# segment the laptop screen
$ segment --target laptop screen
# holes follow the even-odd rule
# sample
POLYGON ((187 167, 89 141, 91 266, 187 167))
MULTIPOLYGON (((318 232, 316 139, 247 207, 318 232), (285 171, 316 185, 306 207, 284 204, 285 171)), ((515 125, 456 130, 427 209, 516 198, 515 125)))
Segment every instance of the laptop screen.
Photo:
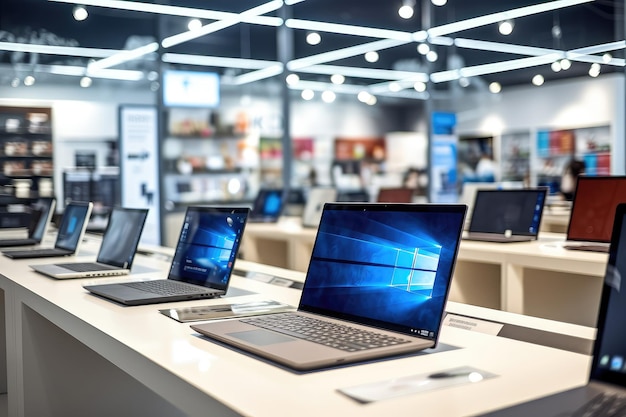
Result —
POLYGON ((609 259, 607 265, 598 319, 598 331, 594 349, 594 353, 591 376, 592 379, 619 384, 626 387, 626 339, 624 335, 624 317, 626 317, 626 286, 622 287, 622 278, 626 276, 626 204, 619 204, 614 217, 615 223, 612 234, 613 238, 610 246, 609 259))
POLYGON ((278 218, 281 213, 283 206, 283 189, 261 189, 257 195, 252 211, 255 217, 259 217, 278 218))
POLYGON ((504 234, 508 230, 514 235, 534 236, 538 234, 547 191, 544 187, 539 189, 507 190, 477 190, 469 228, 469 232, 504 234))
POLYGON ((233 267, 241 241, 242 236, 249 212, 249 208, 188 207, 184 220, 168 278, 171 279, 221 290, 227 289, 233 267))
POLYGON ((88 220, 87 217, 90 211, 89 203, 69 203, 65 208, 58 231, 55 247, 72 251, 77 248, 85 224, 88 220))
POLYGON ((338 204, 330 203, 325 205, 304 286, 299 309, 436 340, 438 334, 455 262, 466 209, 465 205, 367 204, 338 204))
POLYGON ((98 254, 97 262, 124 268, 130 268, 132 264, 145 222, 148 213, 148 209, 136 209, 115 207, 111 212, 98 254))
POLYGON ((46 230, 46 226, 48 225, 55 207, 55 199, 51 198, 42 198, 33 203, 32 208, 40 212, 40 215, 33 231, 30 237, 38 241, 42 240, 46 230))
POLYGON ((619 202, 626 202, 626 176, 601 176, 597 177, 579 176, 577 182, 567 234, 567 240, 577 241, 610 242, 615 210, 619 202))

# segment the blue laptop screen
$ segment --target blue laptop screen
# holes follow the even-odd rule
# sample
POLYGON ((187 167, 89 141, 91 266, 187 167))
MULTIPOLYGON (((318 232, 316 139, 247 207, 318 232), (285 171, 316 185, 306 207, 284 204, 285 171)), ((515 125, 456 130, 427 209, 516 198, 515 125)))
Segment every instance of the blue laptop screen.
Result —
POLYGON ((350 204, 344 205, 327 204, 324 210, 307 275, 299 309, 391 329, 405 333, 436 339, 448 293, 466 209, 463 205, 350 204))
POLYGON ((176 250, 168 278, 176 280, 217 289, 226 290, 248 215, 249 209, 245 208, 232 208, 224 209, 205 207, 189 207, 185 216, 176 250))
POLYGON ((88 219, 86 218, 88 214, 89 208, 87 204, 70 203, 66 206, 58 232, 55 247, 70 250, 74 250, 77 248, 84 224, 88 219))

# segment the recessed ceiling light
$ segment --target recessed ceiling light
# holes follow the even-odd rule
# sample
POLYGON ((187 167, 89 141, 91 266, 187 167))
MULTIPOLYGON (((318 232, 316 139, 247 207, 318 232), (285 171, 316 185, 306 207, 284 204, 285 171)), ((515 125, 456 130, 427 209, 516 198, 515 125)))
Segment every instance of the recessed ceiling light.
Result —
POLYGON ((336 97, 336 95, 333 91, 327 90, 322 93, 322 100, 327 103, 331 103, 335 101, 336 97))
POLYGON ((414 84, 414 89, 418 92, 424 92, 426 89, 426 84, 423 82, 419 81, 414 84))
POLYGON ((612 57, 613 56, 609 53, 604 53, 602 57, 604 62, 607 63, 611 61, 612 57))
POLYGON ((331 77, 331 82, 338 85, 342 84, 345 82, 345 78, 343 75, 339 74, 333 74, 331 77))
POLYGON ((372 95, 368 92, 366 91, 362 91, 358 93, 357 98, 360 102, 366 103, 369 99, 371 96, 372 95))
POLYGON ((560 61, 560 65, 563 70, 568 70, 570 67, 571 69, 571 62, 570 60, 565 58, 560 61))
POLYGON ((466 77, 462 77, 457 81, 459 81, 459 85, 464 88, 468 87, 470 84, 470 82, 468 78, 466 77))
POLYGON ((86 88, 90 87, 92 84, 92 79, 89 77, 85 76, 80 79, 80 83, 79 83, 81 87, 86 88))
POLYGON ((294 85, 298 83, 299 81, 300 80, 298 75, 293 73, 291 73, 286 77, 286 81, 288 85, 294 85))
POLYGON ((500 93, 502 88, 500 83, 496 82, 493 82, 489 84, 489 91, 495 94, 500 93))
POLYGON ((378 52, 374 51, 370 51, 364 54, 364 56, 366 61, 372 63, 376 62, 379 60, 379 56, 378 52))
POLYGON ((302 89, 301 95, 302 99, 308 101, 314 98, 315 94, 313 90, 309 89, 304 89, 303 91, 302 89))
POLYGON ((447 2, 447 0, 431 0, 432 4, 436 6, 444 6, 447 2))
POLYGON ((560 62, 558 61, 554 61, 553 63, 552 61, 551 67, 552 71, 557 72, 561 71, 562 67, 560 62))
POLYGON ((20 79, 18 77, 14 77, 11 82, 11 86, 15 88, 19 86, 20 84, 20 79))
POLYGON ((190 19, 187 25, 189 31, 195 31, 201 29, 203 25, 202 24, 201 20, 196 18, 192 18, 194 19, 190 19))
POLYGON ((417 51, 422 55, 426 55, 430 50, 430 48, 428 44, 424 43, 420 43, 417 47, 417 51))
POLYGON ((321 41, 321 36, 319 33, 315 32, 311 32, 307 34, 306 38, 306 42, 311 45, 318 45, 321 41))
POLYGON ((507 21, 500 22, 498 27, 499 31, 502 35, 509 35, 512 33, 514 26, 513 22, 510 20, 505 20, 507 21))
POLYGON ((541 74, 537 74, 532 78, 532 82, 535 86, 539 86, 543 85, 545 80, 543 76, 541 74))
POLYGON ((370 105, 371 106, 375 105, 377 102, 377 98, 373 95, 371 95, 367 101, 366 104, 370 105))
POLYGON ((436 62, 438 58, 438 54, 434 51, 430 50, 426 55, 426 59, 430 62, 436 62))
POLYGON ((397 92, 403 89, 399 82, 390 82, 388 86, 389 90, 393 92, 397 92))
POLYGON ((599 76, 601 67, 600 66, 598 63, 593 63, 590 68, 588 73, 589 73, 590 76, 595 78, 595 77, 599 76))
POLYGON ((35 81, 35 77, 31 75, 29 75, 25 77, 23 82, 25 86, 30 86, 34 85, 35 81))
POLYGON ((88 16, 88 12, 87 10, 84 6, 78 5, 74 7, 73 12, 73 16, 76 21, 84 21, 88 16))
POLYGON ((413 0, 403 0, 402 5, 398 10, 398 13, 401 18, 406 19, 410 19, 414 14, 414 10, 413 5, 414 7, 415 3, 413 0))

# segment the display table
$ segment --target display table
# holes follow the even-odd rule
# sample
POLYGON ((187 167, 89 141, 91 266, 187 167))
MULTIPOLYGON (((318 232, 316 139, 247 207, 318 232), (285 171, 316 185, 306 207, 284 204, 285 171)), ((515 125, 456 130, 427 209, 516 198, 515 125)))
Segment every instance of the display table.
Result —
MULTIPOLYGON (((588 355, 477 331, 444 325, 438 351, 315 372, 299 374, 202 338, 191 330, 188 323, 180 323, 159 313, 157 309, 186 307, 270 299, 297 306, 300 291, 284 284, 303 280, 303 273, 238 260, 231 293, 247 294, 219 299, 132 307, 124 307, 91 295, 82 288, 85 283, 166 277, 171 250, 157 248, 160 253, 150 255, 147 249, 138 255, 130 277, 56 281, 31 271, 27 264, 48 263, 52 260, 13 260, 0 256, 2 303, 5 327, 1 333, 7 352, 6 368, 1 371, 7 382, 9 416, 230 416, 408 416, 422 415, 451 416, 473 415, 582 384, 585 380, 590 360, 588 355), (494 378, 475 383, 448 387, 364 405, 338 392, 339 388, 450 369, 459 366, 470 366, 495 374, 494 378)), ((449 303, 448 310, 466 317, 472 316, 588 340, 594 337, 593 329, 453 303, 449 303)), ((90 236, 78 255, 62 260, 94 260, 99 240, 90 236)))
MULTIPOLYGON (((541 233, 538 241, 506 244, 478 242, 463 240, 460 246, 450 299, 454 301, 588 326, 595 326, 601 288, 607 260, 607 254, 565 250, 562 246, 566 236, 556 233, 541 233)), ((298 218, 283 217, 278 223, 248 223, 242 243, 243 259, 306 272, 316 234, 316 229, 302 227, 298 218)))

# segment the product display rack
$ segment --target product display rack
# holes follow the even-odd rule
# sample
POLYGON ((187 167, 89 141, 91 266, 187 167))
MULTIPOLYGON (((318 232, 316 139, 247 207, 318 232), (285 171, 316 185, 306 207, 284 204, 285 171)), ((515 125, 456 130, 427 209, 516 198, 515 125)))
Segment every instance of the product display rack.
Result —
POLYGON ((2 177, 2 184, 7 188, 6 192, 21 197, 53 196, 53 146, 51 116, 51 108, 17 107, 0 107, 0 173, 2 177))

